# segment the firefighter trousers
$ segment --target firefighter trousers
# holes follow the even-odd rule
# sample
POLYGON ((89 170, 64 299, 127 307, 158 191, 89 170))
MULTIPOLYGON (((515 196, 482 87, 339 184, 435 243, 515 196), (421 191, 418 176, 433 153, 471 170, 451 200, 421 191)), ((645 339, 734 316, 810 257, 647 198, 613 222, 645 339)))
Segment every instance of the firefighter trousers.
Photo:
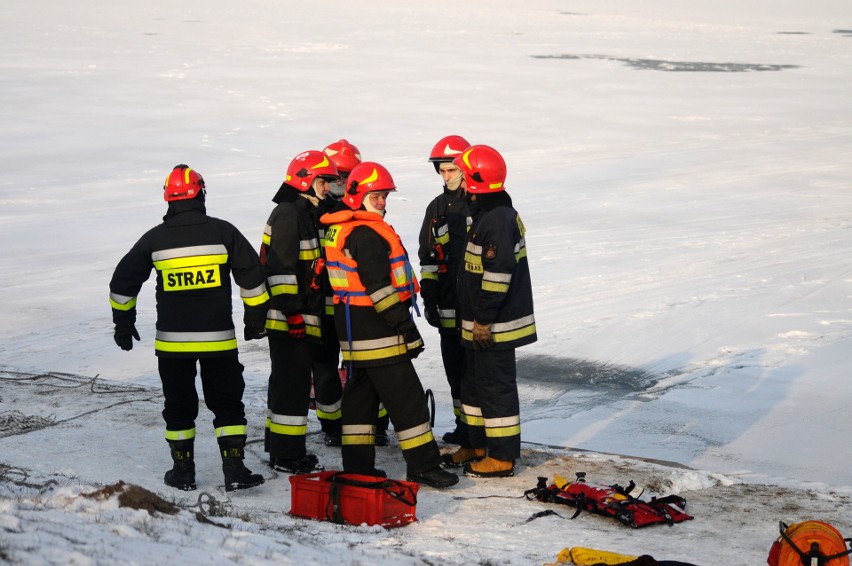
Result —
POLYGON ((271 372, 269 380, 267 401, 268 405, 268 416, 267 420, 268 440, 267 446, 273 459, 289 460, 303 458, 306 454, 306 438, 312 368, 315 344, 309 340, 292 338, 288 335, 279 335, 270 333, 268 337, 271 362, 271 372))
POLYGON ((466 350, 467 362, 465 375, 462 380, 461 389, 462 411, 460 433, 460 445, 467 448, 486 448, 490 457, 505 461, 514 461, 520 457, 520 423, 518 390, 517 386, 515 349, 495 350, 491 348, 483 351, 470 349, 466 350))
POLYGON ((199 411, 199 399, 195 383, 195 379, 198 373, 196 364, 200 365, 202 391, 206 405, 214 415, 213 426, 217 429, 232 426, 243 426, 247 424, 242 400, 245 387, 242 365, 235 350, 231 353, 214 357, 194 357, 178 358, 158 356, 158 367, 164 393, 164 408, 162 414, 166 424, 166 431, 179 432, 194 430, 199 411))
POLYGON ((461 342, 459 332, 454 332, 442 331, 440 334, 440 345, 444 369, 450 389, 456 425, 457 428, 460 422, 461 394, 461 382, 463 378, 466 364, 466 354, 461 342))
POLYGON ((313 345, 314 353, 312 368, 316 414, 324 433, 337 435, 341 434, 341 424, 342 388, 339 369, 340 346, 336 339, 313 345))
POLYGON ((432 433, 426 396, 412 363, 408 361, 378 367, 354 368, 343 394, 342 421, 342 457, 344 471, 356 473, 371 473, 375 467, 375 446, 374 441, 379 403, 383 403, 395 430, 409 473, 417 473, 432 469, 440 465, 439 450, 432 433))

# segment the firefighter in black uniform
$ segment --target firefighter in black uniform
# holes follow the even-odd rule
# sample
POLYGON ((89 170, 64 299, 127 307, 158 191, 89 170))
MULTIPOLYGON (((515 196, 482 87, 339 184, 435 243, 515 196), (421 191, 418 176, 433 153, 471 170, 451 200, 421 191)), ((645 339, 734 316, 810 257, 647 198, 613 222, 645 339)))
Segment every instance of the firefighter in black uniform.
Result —
POLYGON ((124 350, 131 350, 139 335, 135 327, 137 297, 152 268, 157 272, 156 292, 157 312, 155 348, 165 401, 163 415, 174 467, 163 478, 167 485, 184 490, 196 490, 194 458, 195 421, 198 415, 198 397, 195 385, 196 364, 200 363, 201 380, 205 403, 214 415, 213 424, 222 455, 226 490, 249 488, 263 483, 263 477, 248 470, 243 464, 247 425, 242 398, 244 390, 243 368, 238 359, 237 341, 232 316, 231 273, 241 289, 240 294, 244 304, 245 335, 247 339, 262 335, 268 296, 257 254, 241 233, 230 223, 206 215, 205 186, 202 176, 185 165, 177 165, 167 177, 164 188, 164 199, 170 204, 163 223, 148 231, 118 263, 110 283, 110 298, 115 326, 114 340, 124 350))
POLYGON ((463 173, 452 161, 471 145, 462 136, 450 135, 438 141, 432 149, 429 160, 444 180, 443 192, 432 200, 427 207, 420 234, 418 255, 421 267, 421 292, 427 322, 438 329, 441 342, 441 351, 444 368, 450 388, 457 429, 444 434, 443 439, 446 443, 458 444, 457 431, 460 418, 460 383, 464 374, 465 352, 460 339, 456 285, 458 272, 464 253, 465 240, 470 220, 465 192, 462 187, 463 173))
MULTIPOLYGON (((340 348, 334 324, 333 290, 327 285, 325 316, 323 330, 323 341, 315 358, 313 373, 316 403, 316 412, 325 436, 325 444, 331 446, 341 446, 340 410, 342 397, 341 373, 345 376, 345 365, 338 370, 337 364, 339 359, 340 348)), ((327 145, 323 150, 335 165, 340 176, 338 181, 329 183, 329 192, 317 208, 319 217, 332 210, 341 202, 349 175, 352 169, 362 161, 359 149, 344 138, 327 145)), ((380 405, 375 441, 376 446, 387 446, 389 442, 388 432, 389 420, 386 409, 380 405)), ((324 241, 326 225, 319 223, 320 243, 324 241)), ((327 275, 323 277, 324 283, 328 283, 327 275)))
POLYGON ((350 377, 343 394, 342 421, 342 457, 344 471, 383 476, 384 472, 375 469, 375 435, 378 405, 383 403, 394 426, 407 466, 407 480, 439 488, 448 487, 457 483, 459 477, 442 469, 439 451, 432 433, 425 394, 411 361, 423 350, 423 343, 409 310, 416 298, 417 282, 400 238, 383 219, 387 195, 395 186, 389 172, 377 163, 363 162, 352 170, 341 208, 320 218, 328 226, 325 242, 328 276, 334 291, 335 320, 344 362, 350 366, 350 377))
POLYGON ((514 463, 520 456, 520 420, 515 358, 515 349, 537 340, 533 308, 533 298, 525 239, 525 228, 504 186, 506 171, 505 162, 498 152, 489 146, 476 145, 467 149, 454 161, 464 173, 473 222, 466 241, 464 261, 458 283, 462 341, 467 351, 467 365, 461 388, 462 404, 461 448, 455 454, 443 456, 449 466, 464 465, 465 474, 474 477, 506 477, 514 475, 514 463))
POLYGON ((266 224, 260 249, 260 263, 264 267, 271 296, 271 306, 267 315, 266 328, 268 332, 271 366, 268 391, 267 448, 270 453, 270 466, 279 471, 300 474, 323 469, 316 456, 306 451, 307 422, 314 357, 322 340, 324 297, 322 286, 323 261, 315 209, 328 190, 328 181, 338 179, 336 167, 322 151, 309 150, 299 154, 289 164, 284 181, 272 199, 276 204, 266 224))

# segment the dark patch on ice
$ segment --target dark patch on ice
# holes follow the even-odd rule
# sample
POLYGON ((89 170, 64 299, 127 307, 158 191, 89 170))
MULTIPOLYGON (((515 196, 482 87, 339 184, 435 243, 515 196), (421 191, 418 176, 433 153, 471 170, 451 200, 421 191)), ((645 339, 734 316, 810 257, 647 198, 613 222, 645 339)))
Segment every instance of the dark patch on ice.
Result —
POLYGON ((810 33, 809 32, 797 31, 780 31, 776 33, 778 34, 785 35, 810 35, 810 33))
POLYGON ((833 33, 839 34, 844 36, 847 37, 852 37, 852 29, 835 29, 837 30, 833 30, 833 33))
POLYGON ((652 70, 670 72, 742 72, 775 71, 798 68, 798 65, 757 64, 724 62, 725 63, 706 62, 672 61, 654 59, 632 58, 622 58, 593 54, 576 55, 572 54, 554 54, 550 55, 533 55, 532 58, 545 59, 600 59, 621 62, 640 70, 652 70))
POLYGON ((517 363, 517 373, 519 382, 526 382, 555 385, 565 389, 590 389, 622 392, 626 393, 643 391, 655 384, 657 380, 655 376, 641 369, 570 358, 561 358, 553 356, 519 357, 517 363))

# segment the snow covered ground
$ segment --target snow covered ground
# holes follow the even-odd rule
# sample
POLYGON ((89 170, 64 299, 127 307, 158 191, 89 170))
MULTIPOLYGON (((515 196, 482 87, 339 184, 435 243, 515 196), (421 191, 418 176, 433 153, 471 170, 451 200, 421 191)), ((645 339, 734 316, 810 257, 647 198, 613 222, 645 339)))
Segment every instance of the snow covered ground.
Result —
MULTIPOLYGON (((663 0, 562 0, 381 3, 358 0, 308 5, 284 2, 63 3, 33 0, 0 7, 0 67, 0 239, 3 249, 0 282, 0 560, 24 564, 154 564, 179 559, 211 563, 532 564, 550 562, 565 546, 586 546, 703 564, 763 564, 780 520, 824 519, 851 536, 852 456, 848 407, 852 398, 852 190, 852 5, 841 0, 686 3, 663 0), (440 188, 427 156, 433 143, 450 132, 500 149, 509 165, 507 185, 526 224, 540 340, 518 352, 525 454, 515 479, 462 481, 451 491, 420 490, 417 524, 390 531, 306 521, 289 516, 290 482, 266 468, 257 442, 250 445, 249 466, 268 477, 260 489, 224 494, 207 411, 198 420, 199 493, 176 493, 161 484, 168 466, 153 345, 154 289, 149 281, 139 299, 141 342, 128 354, 113 345, 106 285, 117 260, 163 213, 162 180, 174 164, 186 162, 206 177, 209 214, 226 218, 257 243, 285 168, 295 154, 345 137, 392 172, 399 188, 389 203, 388 219, 413 251, 424 207, 440 188), (529 518, 549 505, 517 498, 541 476, 578 471, 601 484, 635 482, 649 493, 685 495, 694 522, 635 531, 594 515, 529 518), (180 514, 153 514, 82 496, 120 481, 142 486, 181 506, 180 514), (199 523, 196 510, 218 524, 199 523)), ((269 364, 265 345, 252 342, 241 348, 252 441, 260 439, 269 364)), ((421 323, 428 350, 415 362, 425 386, 436 392, 438 434, 452 424, 435 331, 421 323)), ((329 468, 339 467, 339 453, 321 446, 314 419, 309 442, 329 468)), ((379 464, 397 478, 405 474, 396 447, 381 451, 379 464)))

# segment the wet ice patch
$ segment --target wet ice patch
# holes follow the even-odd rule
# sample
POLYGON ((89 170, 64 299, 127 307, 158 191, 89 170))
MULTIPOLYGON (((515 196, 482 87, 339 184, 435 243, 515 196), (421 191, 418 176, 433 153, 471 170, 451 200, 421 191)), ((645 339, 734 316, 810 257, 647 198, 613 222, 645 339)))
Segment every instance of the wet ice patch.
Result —
POLYGON ((670 61, 658 59, 640 58, 623 58, 593 54, 554 54, 550 55, 533 55, 532 58, 543 59, 600 59, 621 62, 640 70, 651 70, 671 72, 724 72, 728 73, 737 72, 778 71, 788 69, 794 69, 800 67, 796 65, 762 64, 723 62, 721 63, 713 62, 670 61))
POLYGON ((571 358, 561 358, 553 356, 520 357, 517 361, 517 373, 519 381, 553 385, 564 389, 593 388, 600 390, 615 390, 627 392, 643 391, 655 383, 657 378, 642 369, 571 358))

